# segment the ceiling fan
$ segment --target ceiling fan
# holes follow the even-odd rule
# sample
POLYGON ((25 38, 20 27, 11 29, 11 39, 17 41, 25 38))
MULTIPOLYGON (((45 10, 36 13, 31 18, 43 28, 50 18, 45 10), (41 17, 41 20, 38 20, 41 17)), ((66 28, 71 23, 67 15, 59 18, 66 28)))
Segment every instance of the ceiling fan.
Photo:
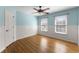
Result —
POLYGON ((42 14, 40 13, 46 14, 50 14, 48 12, 44 12, 46 11, 50 9, 51 8, 48 8, 42 9, 42 6, 39 6, 39 9, 35 8, 32 8, 36 11, 38 11, 34 13, 37 13, 42 14))

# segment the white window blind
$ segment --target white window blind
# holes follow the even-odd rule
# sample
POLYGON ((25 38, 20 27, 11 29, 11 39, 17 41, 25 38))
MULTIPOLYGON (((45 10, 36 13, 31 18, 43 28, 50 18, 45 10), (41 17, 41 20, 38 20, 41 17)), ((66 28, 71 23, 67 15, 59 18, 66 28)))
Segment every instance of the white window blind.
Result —
POLYGON ((41 19, 41 31, 43 31, 47 32, 48 30, 48 22, 47 18, 43 18, 45 19, 41 19))
POLYGON ((55 32, 58 33, 63 34, 67 34, 67 15, 64 15, 60 16, 56 16, 55 19, 55 32))

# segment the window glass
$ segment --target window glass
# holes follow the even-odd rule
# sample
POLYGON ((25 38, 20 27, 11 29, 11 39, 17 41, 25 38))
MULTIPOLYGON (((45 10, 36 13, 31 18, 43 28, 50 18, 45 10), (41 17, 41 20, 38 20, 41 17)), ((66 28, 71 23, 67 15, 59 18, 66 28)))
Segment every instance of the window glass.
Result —
POLYGON ((62 15, 64 16, 56 16, 55 19, 55 31, 56 33, 67 34, 67 15, 62 15))

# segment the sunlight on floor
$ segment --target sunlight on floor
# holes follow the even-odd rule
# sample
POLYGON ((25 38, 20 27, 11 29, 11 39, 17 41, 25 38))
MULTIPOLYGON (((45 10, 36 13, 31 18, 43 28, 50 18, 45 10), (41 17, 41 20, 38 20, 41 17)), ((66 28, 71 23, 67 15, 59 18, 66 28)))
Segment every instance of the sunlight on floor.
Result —
POLYGON ((54 48, 55 52, 59 53, 66 52, 67 52, 67 47, 64 45, 59 43, 55 43, 55 50, 54 48))
POLYGON ((47 47, 48 43, 47 39, 43 37, 44 38, 41 38, 40 46, 41 50, 41 51, 46 52, 47 50, 48 45, 47 47))

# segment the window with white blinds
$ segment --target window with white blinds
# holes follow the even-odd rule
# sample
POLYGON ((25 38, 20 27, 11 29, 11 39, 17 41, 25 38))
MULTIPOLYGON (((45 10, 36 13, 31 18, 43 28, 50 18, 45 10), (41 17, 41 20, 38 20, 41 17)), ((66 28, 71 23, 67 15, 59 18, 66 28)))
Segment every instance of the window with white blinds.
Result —
POLYGON ((56 16, 55 19, 55 32, 58 33, 63 34, 67 34, 67 15, 64 15, 60 16, 56 16))
POLYGON ((41 19, 41 31, 43 31, 47 32, 48 30, 48 22, 47 18, 43 18, 45 19, 41 19))

